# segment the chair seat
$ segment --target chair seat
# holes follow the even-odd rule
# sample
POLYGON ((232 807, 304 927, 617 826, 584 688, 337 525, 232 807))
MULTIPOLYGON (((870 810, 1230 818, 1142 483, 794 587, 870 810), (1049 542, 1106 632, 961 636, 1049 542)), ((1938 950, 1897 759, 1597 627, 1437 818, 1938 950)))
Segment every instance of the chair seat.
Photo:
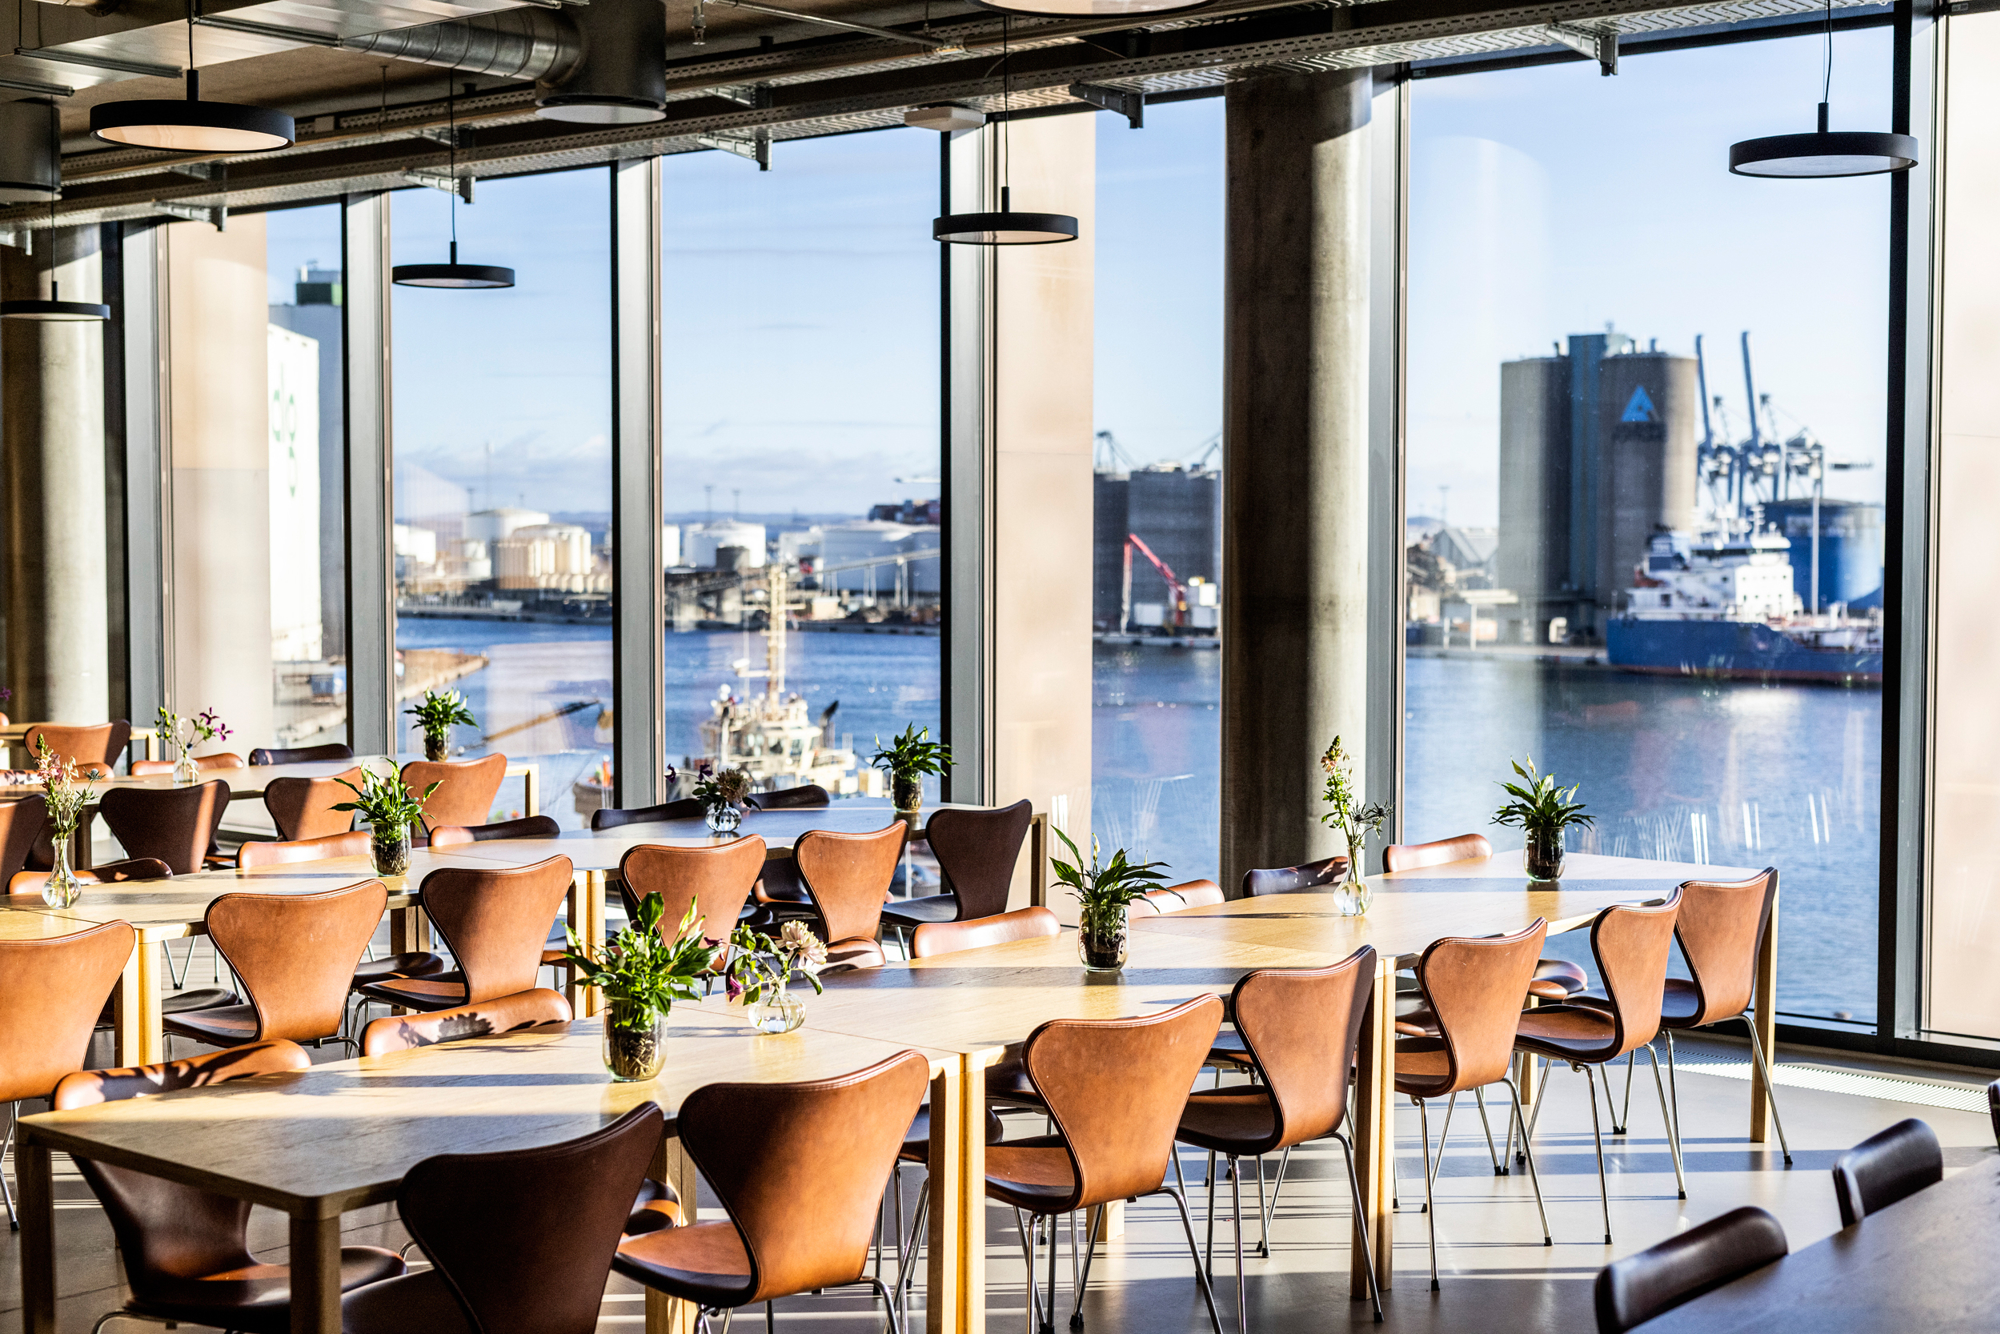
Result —
MULTIPOLYGON (((903 1160, 911 1162, 927 1162, 929 1154, 931 1130, 929 1108, 927 1103, 914 1118, 899 1155, 903 1160)), ((986 1143, 993 1146, 1004 1138, 1004 1126, 996 1112, 989 1106, 985 1112, 986 1143)))
POLYGON ((166 1032, 194 1039, 213 1046, 232 1047, 253 1041, 257 1037, 259 1022, 255 1006, 248 1004, 231 1004, 208 1009, 190 1010, 172 1014, 163 1014, 163 1027, 166 1032))
POLYGON ((882 911, 882 920, 889 925, 908 927, 959 920, 960 904, 955 894, 943 894, 893 901, 885 905, 882 911))
POLYGON ((1395 1088, 1398 1093, 1418 1097, 1437 1096, 1450 1086, 1450 1058, 1442 1038, 1435 1036, 1398 1036, 1395 1043, 1395 1088))
POLYGON ((1207 1063, 1243 1067, 1254 1067, 1254 1062, 1239 1032, 1234 1027, 1223 1027, 1211 1047, 1207 1063))
POLYGON ((734 1223, 718 1221, 660 1230, 627 1239, 620 1244, 613 1261, 613 1270, 633 1280, 709 1307, 733 1307, 745 1304, 753 1290, 749 1257, 734 1223))
POLYGON ((1236 1156, 1253 1156, 1270 1151, 1276 1135, 1276 1114, 1267 1089, 1262 1086, 1243 1086, 1192 1093, 1183 1111, 1175 1139, 1205 1150, 1236 1156))
MULTIPOLYGON (((157 1319, 262 1334, 288 1334, 290 1327, 290 1273, 286 1265, 259 1264, 203 1278, 159 1280, 149 1284, 145 1296, 134 1295, 125 1308, 132 1313, 157 1319)), ((342 1292, 404 1275, 407 1266, 395 1252, 373 1247, 343 1247, 339 1253, 342 1292)))
MULTIPOLYGON (((1661 1023, 1663 1027, 1685 1029, 1701 1026, 1696 1022, 1700 1017, 1701 1005, 1699 996, 1692 982, 1686 979, 1668 977, 1663 995, 1661 1023)), ((1585 991, 1571 997, 1568 1004, 1608 1012, 1612 1009, 1612 1002, 1606 997, 1593 991, 1585 991)))
POLYGON ((359 986, 393 979, 435 975, 445 970, 445 960, 436 954, 426 951, 396 953, 384 958, 359 962, 354 971, 354 986, 359 986))
POLYGON ((440 1272, 433 1269, 368 1285, 347 1293, 342 1300, 342 1334, 398 1334, 419 1329, 427 1334, 474 1334, 474 1330, 440 1272))
POLYGON ((462 972, 454 971, 415 978, 394 978, 353 988, 365 998, 422 1012, 453 1008, 468 1003, 468 991, 462 972))
MULTIPOLYGON (((240 1005, 242 999, 234 992, 225 988, 202 988, 197 990, 166 993, 161 997, 161 1007, 163 1015, 240 1005)), ((108 999, 96 1022, 95 1028, 102 1029, 114 1026, 116 1021, 115 999, 108 999)))
POLYGON ((679 1226, 682 1220, 679 1198, 672 1186, 648 1177, 643 1182, 624 1229, 626 1237, 637 1236, 679 1226))
POLYGON ((990 1197, 1040 1215, 1061 1212, 1075 1194, 1076 1182, 1069 1153, 1058 1137, 1040 1137, 990 1146, 986 1153, 986 1193, 990 1197))
POLYGON ((1018 1048, 1014 1048, 997 1064, 985 1071, 986 1094, 989 1100, 1040 1108, 1044 1106, 1044 1100, 1027 1076, 1018 1048))
POLYGON ((1516 1041, 1517 1048, 1555 1059, 1595 1060, 1608 1055, 1616 1045, 1616 1030, 1613 1018, 1604 1010, 1567 1004, 1545 1006, 1523 1012, 1520 1018, 1516 1041))
POLYGON ((827 952, 827 962, 822 971, 829 972, 865 968, 878 968, 886 965, 886 956, 878 942, 872 939, 856 937, 830 943, 827 952))
MULTIPOLYGON (((1543 958, 1538 960, 1534 974, 1534 981, 1556 983, 1571 997, 1588 989, 1588 975, 1581 966, 1566 960, 1554 958, 1543 958)), ((1531 994, 1542 995, 1531 986, 1531 994)))

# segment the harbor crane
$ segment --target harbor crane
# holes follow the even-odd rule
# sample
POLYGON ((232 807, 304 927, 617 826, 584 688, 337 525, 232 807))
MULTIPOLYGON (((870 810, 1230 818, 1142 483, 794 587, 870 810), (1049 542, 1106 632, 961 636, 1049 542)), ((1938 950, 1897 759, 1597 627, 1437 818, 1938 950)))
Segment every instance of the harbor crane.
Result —
POLYGON ((1128 533, 1123 552, 1123 573, 1121 599, 1120 633, 1129 632, 1132 601, 1132 554, 1135 548, 1153 565, 1167 584, 1170 592, 1172 623, 1177 629, 1184 625, 1188 601, 1186 585, 1175 575, 1174 571, 1135 534, 1128 533))

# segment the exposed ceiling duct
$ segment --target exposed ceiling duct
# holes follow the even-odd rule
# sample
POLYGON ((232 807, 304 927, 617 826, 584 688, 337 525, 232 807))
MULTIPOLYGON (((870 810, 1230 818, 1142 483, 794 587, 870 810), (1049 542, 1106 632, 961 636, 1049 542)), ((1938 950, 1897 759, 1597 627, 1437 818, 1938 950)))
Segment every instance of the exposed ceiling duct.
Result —
POLYGON ((583 54, 583 39, 568 13, 535 8, 524 8, 462 20, 378 32, 340 40, 339 48, 415 63, 451 68, 469 75, 538 82, 561 79, 575 67, 583 54))

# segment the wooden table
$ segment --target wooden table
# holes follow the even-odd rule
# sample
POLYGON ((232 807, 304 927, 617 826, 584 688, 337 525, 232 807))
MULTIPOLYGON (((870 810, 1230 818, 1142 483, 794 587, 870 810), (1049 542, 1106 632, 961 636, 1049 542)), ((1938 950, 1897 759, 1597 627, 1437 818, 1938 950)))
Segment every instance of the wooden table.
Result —
MULTIPOLYGON (((293 1331, 338 1334, 340 1218, 347 1210, 391 1201, 409 1168, 439 1153, 499 1151, 551 1144, 593 1132, 644 1101, 657 1102, 667 1117, 668 1137, 654 1171, 676 1187, 691 1217, 696 1203, 695 1171, 672 1137, 678 1108, 694 1089, 718 1081, 779 1082, 827 1078, 859 1070, 907 1049, 901 1044, 806 1030, 778 1037, 758 1035, 737 1015, 719 1016, 677 1007, 670 1023, 666 1066, 656 1082, 612 1084, 604 1068, 597 1020, 316 1066, 310 1070, 22 1118, 17 1151, 22 1238, 23 1328, 28 1334, 54 1334, 57 1286, 51 1151, 62 1151, 127 1167, 280 1210, 290 1217, 293 1331)), ((964 1212, 952 1147, 966 1133, 947 1113, 962 1106, 964 1062, 956 1053, 926 1049, 932 1071, 933 1127, 933 1192, 940 1192, 937 1213, 964 1212)), ((647 1293, 647 1330, 692 1325, 659 1294, 647 1293)), ((948 1240, 930 1257, 933 1269, 962 1267, 948 1240)))
POLYGON ((1987 1334, 2000 1327, 2000 1287, 1994 1280, 1992 1257, 2000 1241, 2000 1162, 1989 1158, 1943 1182, 1919 1192, 1831 1236, 1645 1324, 1645 1334, 1728 1334, 1732 1331, 1770 1331, 1780 1334, 1873 1334, 1893 1330, 1920 1330, 1928 1334, 1987 1334))

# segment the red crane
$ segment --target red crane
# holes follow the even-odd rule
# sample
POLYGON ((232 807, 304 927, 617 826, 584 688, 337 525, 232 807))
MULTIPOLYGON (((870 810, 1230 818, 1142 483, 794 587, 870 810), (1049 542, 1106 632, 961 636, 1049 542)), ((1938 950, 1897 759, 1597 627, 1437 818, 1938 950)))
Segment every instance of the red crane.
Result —
POLYGON ((1120 633, 1129 631, 1131 606, 1132 552, 1135 547, 1158 571, 1169 587, 1173 625, 1177 628, 1184 626, 1187 603, 1186 585, 1180 581, 1170 567, 1162 560, 1135 534, 1128 534, 1123 553, 1123 579, 1120 633))

